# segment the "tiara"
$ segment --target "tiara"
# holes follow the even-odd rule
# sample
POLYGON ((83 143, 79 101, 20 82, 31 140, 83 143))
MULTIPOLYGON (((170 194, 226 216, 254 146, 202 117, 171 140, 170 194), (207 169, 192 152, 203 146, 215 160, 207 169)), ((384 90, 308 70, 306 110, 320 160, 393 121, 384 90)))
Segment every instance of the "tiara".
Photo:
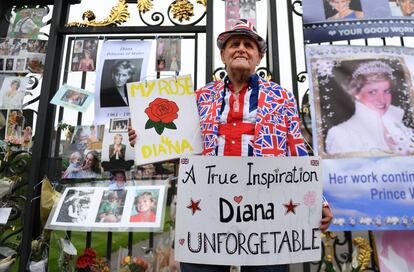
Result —
POLYGON ((360 65, 359 66, 354 72, 352 75, 352 79, 355 79, 361 75, 378 74, 388 74, 390 78, 393 78, 393 69, 387 64, 381 61, 371 61, 360 65))

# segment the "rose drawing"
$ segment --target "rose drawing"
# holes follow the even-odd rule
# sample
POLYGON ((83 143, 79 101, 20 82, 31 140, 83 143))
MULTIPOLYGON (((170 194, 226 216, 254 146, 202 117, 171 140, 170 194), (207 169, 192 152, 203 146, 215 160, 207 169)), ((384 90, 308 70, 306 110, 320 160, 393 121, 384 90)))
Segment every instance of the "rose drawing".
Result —
POLYGON ((316 198, 316 192, 312 191, 308 191, 304 196, 303 198, 304 202, 305 205, 309 207, 313 206, 315 204, 316 198))
POLYGON ((149 118, 145 125, 145 129, 149 129, 154 128, 156 132, 160 135, 162 134, 165 128, 172 129, 177 129, 177 128, 173 121, 178 118, 178 113, 179 109, 176 103, 167 99, 161 98, 157 98, 149 103, 148 107, 145 110, 145 112, 149 118))

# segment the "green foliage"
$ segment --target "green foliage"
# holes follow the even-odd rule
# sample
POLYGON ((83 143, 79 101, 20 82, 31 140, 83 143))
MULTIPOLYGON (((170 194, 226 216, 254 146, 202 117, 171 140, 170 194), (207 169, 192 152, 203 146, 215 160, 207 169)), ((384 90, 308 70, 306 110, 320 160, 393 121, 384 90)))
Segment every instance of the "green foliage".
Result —
POLYGON ((176 125, 173 122, 169 123, 164 123, 160 121, 161 122, 155 122, 149 119, 146 123, 145 125, 145 129, 149 129, 154 128, 159 135, 161 135, 163 132, 165 128, 172 129, 177 129, 176 125))

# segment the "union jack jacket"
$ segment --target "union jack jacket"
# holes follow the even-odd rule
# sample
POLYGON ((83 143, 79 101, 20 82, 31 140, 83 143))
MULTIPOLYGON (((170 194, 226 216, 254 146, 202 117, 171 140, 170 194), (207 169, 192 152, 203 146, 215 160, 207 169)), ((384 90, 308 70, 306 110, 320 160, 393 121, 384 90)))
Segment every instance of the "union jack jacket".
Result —
MULTIPOLYGON (((307 152, 301 132, 296 102, 293 94, 277 84, 258 77, 258 104, 253 145, 253 156, 306 156, 307 152)), ((218 129, 225 89, 225 85, 224 80, 219 80, 210 83, 196 91, 202 137, 203 137, 203 155, 216 155, 216 150, 218 143, 218 129)))

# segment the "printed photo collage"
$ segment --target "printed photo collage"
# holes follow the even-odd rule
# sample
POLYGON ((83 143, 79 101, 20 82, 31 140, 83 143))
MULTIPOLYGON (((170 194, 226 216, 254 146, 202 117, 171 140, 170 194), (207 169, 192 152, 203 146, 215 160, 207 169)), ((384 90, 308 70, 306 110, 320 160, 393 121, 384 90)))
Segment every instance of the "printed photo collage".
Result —
POLYGON ((166 71, 172 71, 179 72, 181 69, 181 39, 169 38, 158 38, 157 41, 156 70, 157 72, 166 71))
POLYGON ((86 72, 91 71, 95 71, 96 67, 96 62, 98 45, 99 41, 98 39, 75 39, 73 42, 72 54, 71 63, 71 71, 75 72, 76 71, 81 71, 86 72))
POLYGON ((29 77, 10 75, 12 73, 43 73, 47 41, 38 39, 40 28, 44 25, 43 18, 47 13, 48 8, 26 8, 14 9, 10 21, 7 37, 0 38, 0 139, 11 143, 24 149, 30 149, 32 143, 33 111, 29 110, 22 110, 25 96, 31 94, 27 90, 29 77))
POLYGON ((50 214, 46 228, 53 229, 76 230, 117 231, 124 231, 129 229, 146 231, 149 230, 161 230, 163 226, 163 217, 166 198, 166 186, 162 185, 144 185, 140 186, 128 186, 123 189, 115 189, 99 187, 66 187, 54 211, 50 214))
POLYGON ((30 72, 35 73, 42 73, 44 68, 45 56, 47 44, 47 40, 32 39, 10 38, 0 38, 0 73, 26 73, 30 72))
MULTIPOLYGON (((103 125, 92 125, 88 126, 76 126, 69 142, 63 144, 63 168, 62 179, 98 179, 103 177, 103 171, 112 171, 124 169, 125 164, 130 164, 129 168, 133 164, 134 156, 134 149, 129 145, 128 140, 127 128, 122 127, 112 131, 103 125)), ((112 174, 111 179, 111 184, 116 182, 116 174, 112 174)), ((113 122, 121 123, 121 121, 128 123, 129 119, 120 120, 118 119, 113 122)), ((125 172, 122 182, 126 182, 125 172)))
POLYGON ((256 26, 256 0, 226 0, 225 15, 225 27, 226 31, 230 30, 239 19, 246 19, 254 25, 256 26))

